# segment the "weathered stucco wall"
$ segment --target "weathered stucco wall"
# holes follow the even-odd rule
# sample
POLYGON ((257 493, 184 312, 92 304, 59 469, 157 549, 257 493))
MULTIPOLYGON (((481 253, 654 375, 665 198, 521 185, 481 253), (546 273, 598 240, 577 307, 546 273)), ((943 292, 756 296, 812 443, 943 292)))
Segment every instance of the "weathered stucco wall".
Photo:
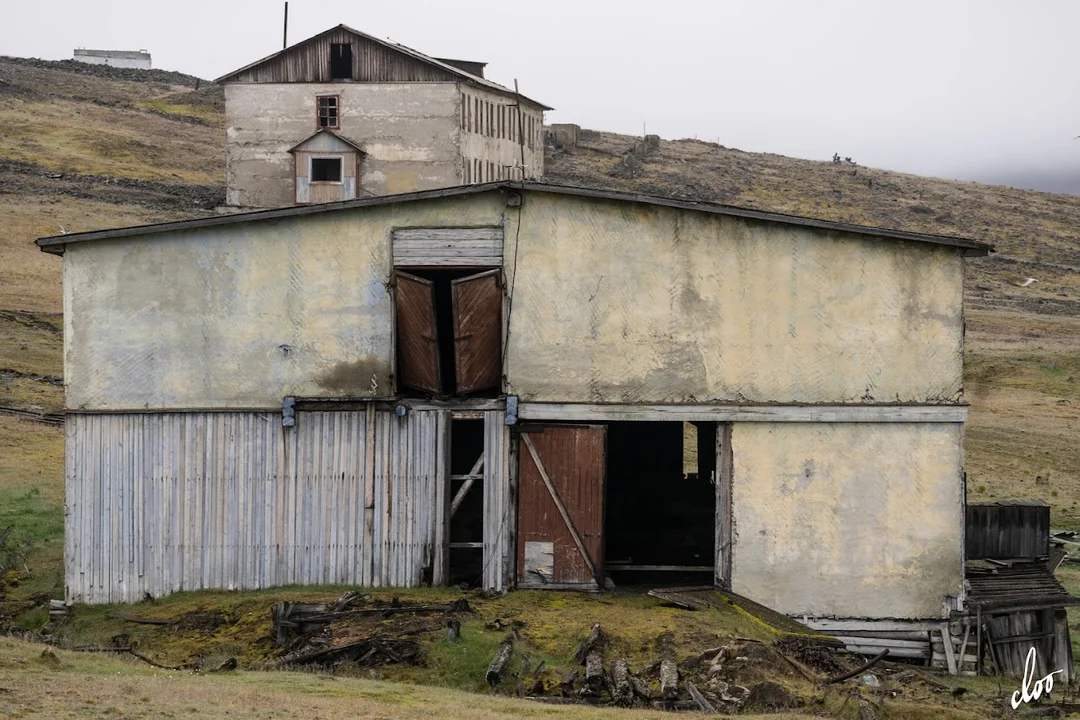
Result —
POLYGON ((513 97, 487 92, 473 86, 462 85, 463 98, 461 152, 465 165, 464 175, 468 182, 475 183, 507 179, 519 181, 523 177, 518 169, 524 153, 525 179, 540 179, 543 174, 544 157, 543 146, 543 111, 523 104, 520 121, 524 128, 523 134, 517 133, 518 111, 513 97), (493 108, 492 116, 486 115, 484 103, 493 108), (486 166, 487 162, 494 166, 489 170, 486 166), (520 141, 524 138, 524 152, 520 141), (482 104, 476 108, 477 100, 482 104))
POLYGON ((962 586, 962 424, 797 424, 737 423, 732 427, 734 532, 732 590, 786 614, 865 618, 870 607, 874 617, 917 618, 940 617, 945 595, 959 596, 962 586))
POLYGON ((381 195, 459 185, 461 176, 460 133, 460 95, 458 83, 337 83, 226 83, 226 160, 227 204, 242 207, 276 207, 294 204, 292 155, 287 151, 316 132, 316 97, 320 94, 337 94, 340 99, 340 127, 333 131, 362 147, 365 154, 361 162, 360 196, 381 195))
POLYGON ((389 394, 393 363, 391 345, 393 315, 387 283, 391 272, 390 233, 396 227, 500 225, 506 206, 500 194, 494 193, 446 202, 413 202, 406 212, 394 205, 80 244, 68 246, 64 264, 65 355, 66 402, 69 409, 212 408, 242 409, 279 407, 283 396, 352 396, 389 394))
POLYGON ((506 258, 517 257, 507 364, 511 392, 532 401, 691 403, 709 401, 804 403, 839 402, 946 402, 958 400, 962 387, 962 256, 954 249, 930 244, 880 239, 646 205, 530 193, 523 207, 519 249, 514 256, 516 212, 508 215, 506 258))

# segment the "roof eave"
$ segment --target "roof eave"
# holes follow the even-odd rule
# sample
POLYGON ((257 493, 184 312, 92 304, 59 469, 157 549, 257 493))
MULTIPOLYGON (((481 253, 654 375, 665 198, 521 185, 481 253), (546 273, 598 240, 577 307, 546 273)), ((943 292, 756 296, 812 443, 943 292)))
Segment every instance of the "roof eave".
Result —
POLYGON ((987 256, 994 248, 987 244, 961 237, 928 234, 849 224, 745 208, 620 192, 540 183, 499 181, 483 184, 454 186, 446 188, 312 205, 295 206, 239 213, 223 216, 39 238, 36 242, 43 251, 56 252, 47 248, 90 240, 115 238, 236 223, 257 220, 297 216, 384 204, 467 195, 496 190, 520 190, 585 197, 674 208, 812 228, 820 230, 949 246, 958 249, 966 256, 987 256))

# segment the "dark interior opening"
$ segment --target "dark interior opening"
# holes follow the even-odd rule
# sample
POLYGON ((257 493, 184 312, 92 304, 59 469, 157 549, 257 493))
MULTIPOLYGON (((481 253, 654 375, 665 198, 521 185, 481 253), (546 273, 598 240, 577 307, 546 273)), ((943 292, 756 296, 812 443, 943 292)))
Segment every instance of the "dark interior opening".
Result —
POLYGON ((607 478, 605 524, 605 569, 616 584, 648 584, 661 585, 712 584, 715 558, 715 451, 716 423, 646 422, 613 422, 608 424, 607 478))
MULTIPOLYGON (((454 314, 452 281, 484 272, 484 268, 443 269, 399 268, 407 273, 433 282, 435 325, 435 332, 438 348, 439 372, 441 390, 438 397, 452 397, 458 395, 458 387, 456 371, 455 327, 454 314)), ((487 390, 471 392, 469 397, 497 397, 499 393, 499 386, 487 390)), ((428 397, 430 393, 402 386, 401 393, 406 396, 419 397, 428 397)), ((401 359, 399 342, 398 367, 398 376, 401 377, 401 359)))
POLYGON ((351 44, 347 43, 331 43, 330 60, 330 76, 332 80, 339 79, 352 79, 352 51, 351 44))
POLYGON ((342 173, 342 160, 339 158, 313 158, 311 162, 311 180, 315 182, 340 182, 342 173))
MULTIPOLYGON (((481 583, 483 569, 483 549, 479 546, 483 541, 483 480, 479 476, 470 482, 465 476, 469 475, 484 452, 484 420, 458 420, 454 419, 451 424, 450 497, 452 503, 468 482, 469 488, 462 497, 457 510, 451 515, 449 525, 449 584, 473 587, 481 583)), ((481 467, 476 474, 483 475, 481 467)))

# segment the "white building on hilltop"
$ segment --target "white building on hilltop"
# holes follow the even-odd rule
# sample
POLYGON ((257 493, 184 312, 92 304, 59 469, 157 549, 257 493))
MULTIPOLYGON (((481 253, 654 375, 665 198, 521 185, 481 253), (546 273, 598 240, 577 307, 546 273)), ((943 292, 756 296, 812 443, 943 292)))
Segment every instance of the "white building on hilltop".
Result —
POLYGON ((90 64, 107 65, 115 67, 138 69, 151 69, 151 55, 146 50, 130 51, 80 49, 74 49, 73 60, 90 64))

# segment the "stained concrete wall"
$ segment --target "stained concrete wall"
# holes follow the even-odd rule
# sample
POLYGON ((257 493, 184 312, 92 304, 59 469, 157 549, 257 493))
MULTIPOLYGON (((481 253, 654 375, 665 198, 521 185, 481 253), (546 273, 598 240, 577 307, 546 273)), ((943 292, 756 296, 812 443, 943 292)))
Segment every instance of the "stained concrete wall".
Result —
POLYGON ((394 366, 391 345, 393 312, 387 283, 391 273, 390 234, 394 227, 480 226, 501 224, 506 207, 501 194, 495 193, 447 202, 419 202, 153 235, 69 245, 64 261, 65 373, 68 409, 216 408, 237 410, 280 407, 283 396, 356 396, 389 394, 394 366))
POLYGON ((733 546, 732 590, 786 614, 835 617, 920 618, 941 617, 944 596, 958 596, 962 588, 962 426, 958 424, 838 424, 738 423, 733 426, 732 443, 734 463, 732 497, 735 538, 733 546))
POLYGON ((507 179, 514 180, 523 179, 518 167, 522 164, 523 153, 525 169, 524 179, 540 179, 543 174, 544 159, 543 144, 543 111, 523 104, 520 121, 525 129, 524 134, 519 136, 516 127, 518 120, 514 98, 463 85, 463 102, 466 106, 462 116, 461 154, 466 165, 465 176, 469 182, 476 183, 507 179), (467 105, 475 100, 498 108, 503 107, 507 116, 501 129, 496 119, 490 128, 486 117, 480 118, 475 117, 475 110, 467 105), (482 167, 480 173, 471 170, 473 161, 492 164, 495 168, 490 175, 482 167), (524 138, 525 146, 523 152, 520 138, 524 138))
POLYGON ((460 95, 458 83, 232 83, 226 84, 226 204, 241 207, 276 207, 294 204, 293 159, 288 150, 316 132, 316 97, 320 94, 339 94, 339 128, 334 131, 362 147, 360 196, 381 195, 452 186, 461 183, 460 124, 460 95))
POLYGON ((957 401, 962 389, 962 309, 963 259, 957 250, 937 245, 874 238, 647 205, 531 193, 523 206, 518 249, 514 252, 516 213, 508 214, 507 257, 514 304, 506 365, 511 392, 528 401, 688 403, 710 401, 801 403, 841 402, 916 403, 957 401))
POLYGON ((390 231, 397 227, 464 227, 505 224, 507 289, 513 294, 506 363, 509 391, 527 401, 658 403, 731 402, 826 403, 948 402, 958 400, 962 385, 962 259, 957 251, 932 245, 870 238, 680 210, 531 192, 520 210, 520 243, 515 253, 519 211, 496 192, 479 196, 440 199, 69 246, 65 262, 68 404, 73 408, 199 407, 236 409, 275 406, 282 396, 367 393, 372 377, 385 393, 392 364, 392 311, 385 286, 390 276, 390 231))

